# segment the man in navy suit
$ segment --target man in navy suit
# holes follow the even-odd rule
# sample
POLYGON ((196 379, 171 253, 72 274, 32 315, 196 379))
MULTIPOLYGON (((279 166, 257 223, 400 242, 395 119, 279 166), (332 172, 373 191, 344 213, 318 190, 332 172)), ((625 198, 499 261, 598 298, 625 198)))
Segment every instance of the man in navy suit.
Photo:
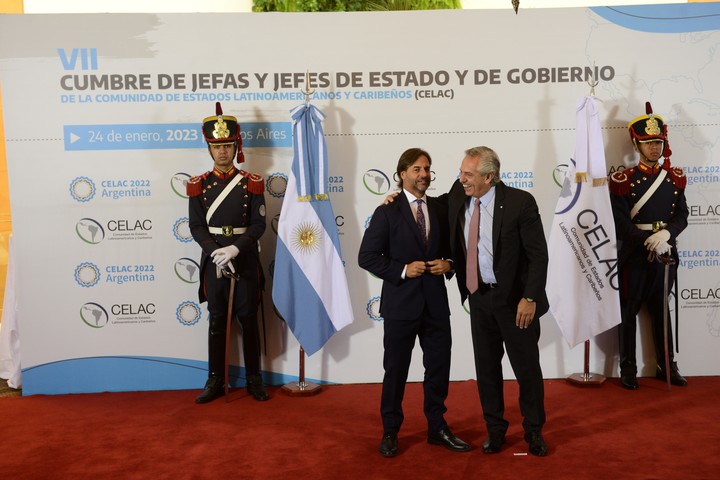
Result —
POLYGON ((394 202, 377 208, 363 237, 358 256, 359 265, 383 280, 380 312, 384 320, 384 375, 381 399, 381 416, 383 424, 383 435, 379 450, 382 456, 393 457, 398 453, 397 436, 404 418, 402 404, 413 348, 417 337, 423 351, 424 377, 424 411, 428 424, 428 443, 440 445, 454 451, 468 451, 471 447, 452 433, 444 417, 450 375, 451 343, 450 313, 444 275, 450 271, 447 215, 446 210, 436 199, 424 195, 431 182, 431 156, 420 148, 412 148, 402 154, 397 164, 398 186, 403 189, 394 202))
POLYGON ((469 298, 471 329, 479 394, 488 433, 482 449, 486 453, 500 452, 509 425, 504 415, 502 358, 506 350, 520 388, 519 401, 525 435, 531 455, 542 456, 547 455, 547 446, 541 433, 545 420, 543 379, 539 359, 540 317, 549 307, 545 290, 548 259, 547 246, 536 201, 530 193, 507 186, 500 180, 500 162, 496 153, 488 147, 475 147, 466 151, 461 166, 459 179, 452 187, 447 197, 452 257, 462 300, 469 298), (476 210, 480 215, 473 219, 476 210))

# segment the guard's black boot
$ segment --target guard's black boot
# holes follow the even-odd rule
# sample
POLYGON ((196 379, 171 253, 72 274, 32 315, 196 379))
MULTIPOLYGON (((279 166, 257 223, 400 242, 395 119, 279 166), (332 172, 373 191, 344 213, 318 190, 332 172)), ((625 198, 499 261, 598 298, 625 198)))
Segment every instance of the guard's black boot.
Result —
POLYGON ((625 388, 631 390, 635 390, 639 389, 638 381, 636 375, 621 375, 621 385, 625 388))
POLYGON ((270 398, 268 394, 264 388, 262 378, 258 373, 254 375, 248 375, 247 380, 247 390, 250 395, 257 401, 266 401, 270 398))
MULTIPOLYGON (((687 386, 688 382, 680 373, 676 362, 671 362, 670 367, 670 381, 671 385, 676 386, 687 386)), ((666 381, 667 379, 666 374, 664 368, 657 364, 656 378, 662 380, 666 381)))
POLYGON ((205 384, 204 391, 195 399, 195 403, 202 404, 207 403, 211 401, 224 395, 224 379, 219 376, 210 376, 205 384))

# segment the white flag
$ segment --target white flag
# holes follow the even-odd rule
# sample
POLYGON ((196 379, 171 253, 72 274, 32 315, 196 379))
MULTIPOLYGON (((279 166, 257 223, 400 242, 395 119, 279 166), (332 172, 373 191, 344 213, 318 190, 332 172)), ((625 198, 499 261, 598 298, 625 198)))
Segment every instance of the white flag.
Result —
POLYGON ((588 95, 578 101, 576 113, 576 142, 575 157, 567 170, 554 216, 549 242, 549 259, 547 292, 551 310, 565 339, 571 348, 619 324, 621 320, 617 272, 617 241, 607 182, 605 158, 596 99, 588 95))

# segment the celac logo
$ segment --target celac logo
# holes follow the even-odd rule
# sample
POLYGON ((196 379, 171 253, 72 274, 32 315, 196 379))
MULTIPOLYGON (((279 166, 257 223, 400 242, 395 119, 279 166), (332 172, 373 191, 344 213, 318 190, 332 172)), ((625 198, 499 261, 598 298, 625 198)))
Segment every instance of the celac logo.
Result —
POLYGON ((187 182, 192 177, 188 174, 183 172, 179 172, 174 174, 171 178, 170 182, 171 188, 175 194, 182 198, 187 199, 188 197, 186 191, 187 182))
POLYGON ((190 230, 189 224, 189 220, 186 216, 176 221, 173 227, 173 233, 176 239, 184 243, 190 243, 193 239, 190 230))
MULTIPOLYGON (((431 179, 430 177, 430 183, 431 185, 435 182, 436 178, 436 173, 433 169, 430 172, 431 179)), ((394 183, 398 183, 400 180, 400 178, 397 172, 395 172, 392 177, 394 183)))
MULTIPOLYGON (((556 178, 555 179, 557 170, 563 165, 559 165, 554 171, 553 176, 555 180, 561 187, 561 191, 557 205, 558 211, 555 212, 556 215, 561 215, 571 210, 578 200, 582 187, 582 182, 576 182, 570 178, 568 166, 565 164, 565 173, 560 184, 556 178)), ((574 168, 575 162, 572 158, 571 161, 574 168)))
POLYGON ((191 301, 187 301, 181 303, 176 310, 176 316, 178 320, 182 325, 187 326, 191 326, 195 324, 200 320, 201 316, 201 311, 199 305, 196 303, 191 301))
POLYGON ((100 276, 100 271, 98 267, 92 263, 88 262, 84 262, 76 267, 74 274, 74 278, 79 285, 87 288, 95 286, 99 282, 100 276))
POLYGON ((267 178, 266 185, 268 193, 274 197, 279 198, 284 197, 287 188, 288 178, 286 174, 280 173, 273 173, 267 178))
MULTIPOLYGON (((688 220, 690 225, 716 225, 720 223, 720 204, 712 205, 714 204, 708 202, 701 204, 688 204, 689 215, 688 220)), ((709 251, 708 254, 715 257, 720 256, 714 253, 718 251, 709 251)))
POLYGON ((101 328, 107 325, 109 317, 107 311, 100 304, 89 302, 83 305, 80 309, 80 317, 85 324, 93 328, 101 328))
POLYGON ((73 179, 70 185, 70 193, 73 198, 74 199, 79 202, 88 202, 93 198, 96 192, 95 184, 87 177, 78 177, 73 179))
POLYGON ((368 315, 372 320, 377 321, 381 321, 384 319, 380 315, 379 311, 380 301, 380 296, 376 296, 371 298, 368 302, 366 307, 366 311, 368 315))
POLYGON ((200 269, 199 264, 192 259, 188 258, 180 258, 175 262, 174 269, 175 273, 182 281, 190 284, 199 282, 199 273, 200 269))
POLYGON ((104 230, 101 224, 92 218, 82 218, 76 223, 75 230, 80 239, 89 244, 97 244, 103 241, 105 234, 104 230))
POLYGON ((553 179, 555 183, 559 188, 563 188, 563 185, 568 173, 569 167, 567 164, 560 164, 554 168, 552 175, 553 175, 553 179))
POLYGON ((363 183, 368 191, 376 195, 384 195, 390 190, 390 181, 387 175, 382 171, 375 169, 369 169, 363 176, 363 183))

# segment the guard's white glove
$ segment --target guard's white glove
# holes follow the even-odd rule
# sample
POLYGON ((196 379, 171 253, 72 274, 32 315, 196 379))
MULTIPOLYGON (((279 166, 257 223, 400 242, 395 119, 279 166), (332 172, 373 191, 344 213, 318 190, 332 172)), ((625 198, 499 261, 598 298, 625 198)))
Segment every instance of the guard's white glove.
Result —
POLYGON ((655 251, 662 243, 667 243, 670 238, 670 232, 664 229, 651 235, 644 241, 644 245, 645 245, 648 251, 655 251))
POLYGON ((217 266, 222 267, 226 266, 227 264, 239 254, 239 250, 235 245, 231 245, 225 247, 219 248, 213 251, 211 255, 212 260, 217 266))
POLYGON ((672 246, 667 242, 662 242, 661 244, 654 249, 655 254, 659 256, 665 255, 670 253, 672 249, 672 246))

